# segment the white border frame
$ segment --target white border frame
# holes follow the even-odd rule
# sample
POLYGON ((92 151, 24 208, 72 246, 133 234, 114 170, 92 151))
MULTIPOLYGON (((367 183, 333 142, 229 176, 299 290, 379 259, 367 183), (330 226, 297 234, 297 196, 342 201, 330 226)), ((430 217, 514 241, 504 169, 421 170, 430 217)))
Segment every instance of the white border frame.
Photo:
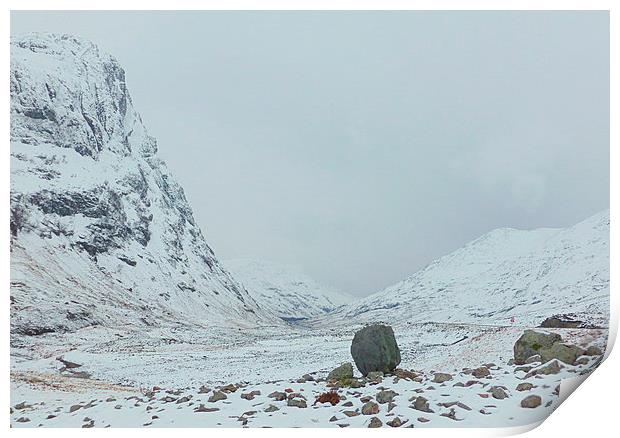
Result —
MULTIPOLYGON (((87 2, 75 0, 58 0, 52 3, 42 0, 8 0, 1 19, 4 41, 1 58, 5 75, 9 70, 10 10, 196 10, 200 9, 217 10, 412 10, 610 10, 610 121, 619 120, 620 87, 618 88, 620 47, 618 43, 620 16, 620 2, 609 0, 393 0, 374 1, 370 0, 288 0, 228 0, 177 0, 173 2, 158 0, 143 2, 136 0, 92 0, 87 2)), ((608 436, 608 431, 614 430, 620 385, 618 375, 620 369, 618 356, 615 352, 588 379, 588 384, 580 386, 539 428, 534 425, 519 428, 493 429, 417 429, 415 433, 421 433, 426 436, 449 436, 470 437, 510 435, 531 430, 530 436, 608 436)), ((313 436, 319 429, 298 429, 294 433, 289 429, 220 429, 216 432, 209 429, 118 429, 88 429, 87 433, 79 429, 45 429, 45 436, 76 436, 81 433, 126 435, 133 434, 156 436, 168 436, 170 432, 193 436, 215 433, 227 435, 250 434, 285 436, 291 433, 303 436, 313 436)), ((8 144, 10 120, 9 86, 0 87, 0 95, 4 103, 0 125, 6 149, 0 160, 2 180, 0 188, 6 207, 9 203, 10 171, 8 156, 8 144)), ((619 181, 615 172, 618 168, 618 126, 610 123, 610 217, 616 218, 619 181)), ((0 269, 2 284, 8 286, 10 277, 8 215, 6 209, 0 220, 0 241, 5 257, 0 269)), ((618 328, 618 298, 614 281, 612 281, 609 343, 606 356, 611 355, 618 328)), ((2 367, 7 379, 10 367, 9 353, 10 309, 5 307, 2 367)), ((320 433, 344 435, 373 433, 388 434, 406 433, 403 430, 369 430, 355 428, 334 430, 321 429, 320 433)), ((617 260, 618 234, 612 226, 610 255, 612 280, 618 269, 617 260)), ((40 433, 37 429, 11 429, 12 433, 30 435, 40 433)), ((9 384, 0 396, 6 409, 10 404, 9 388, 9 384)), ((9 416, 5 414, 0 421, 8 429, 9 416)))

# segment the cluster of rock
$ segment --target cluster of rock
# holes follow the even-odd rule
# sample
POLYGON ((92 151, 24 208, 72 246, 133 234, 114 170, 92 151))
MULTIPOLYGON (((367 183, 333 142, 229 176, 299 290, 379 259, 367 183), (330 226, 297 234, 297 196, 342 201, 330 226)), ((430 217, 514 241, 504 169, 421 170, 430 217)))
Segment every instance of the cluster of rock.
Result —
POLYGON ((579 358, 583 356, 595 356, 603 354, 602 350, 595 346, 590 346, 586 349, 576 345, 564 343, 561 336, 556 333, 546 333, 530 330, 526 330, 514 345, 514 364, 523 365, 530 363, 539 362, 546 363, 555 359, 570 365, 575 365, 579 358))
MULTIPOLYGON (((384 377, 389 375, 394 376, 395 384, 400 378, 419 382, 427 381, 440 386, 448 385, 454 378, 453 374, 437 371, 432 373, 432 379, 427 377, 421 372, 396 368, 400 362, 400 353, 392 328, 386 325, 376 324, 364 328, 355 333, 351 348, 351 354, 362 378, 355 378, 352 364, 347 362, 332 370, 327 377, 327 386, 334 388, 358 388, 381 383, 384 377)), ((565 343, 559 334, 526 330, 514 345, 514 357, 509 365, 515 365, 513 372, 526 372, 522 379, 560 373, 563 363, 574 366, 588 363, 586 356, 600 356, 604 352, 594 345, 587 348, 565 343)), ((483 398, 502 400, 511 396, 511 391, 528 392, 537 387, 532 382, 524 381, 511 390, 504 386, 490 384, 493 377, 491 370, 502 369, 493 363, 487 363, 475 368, 463 368, 462 374, 471 375, 473 379, 466 382, 458 382, 452 385, 466 387, 477 385, 485 390, 477 395, 483 398)), ((361 409, 361 415, 374 415, 379 412, 379 404, 388 403, 388 413, 395 405, 394 396, 398 394, 394 391, 381 387, 374 400, 367 399, 361 409)), ((427 398, 418 394, 409 398, 410 408, 427 413, 434 413, 427 398)), ((461 402, 456 401, 437 405, 451 409, 439 415, 458 421, 454 407, 464 410, 472 409, 461 402)), ((542 398, 536 394, 528 394, 520 402, 521 408, 532 409, 542 406, 542 398)), ((373 416, 368 427, 382 427, 383 423, 379 418, 373 416)), ((343 411, 346 416, 360 415, 358 411, 343 411)), ((481 413, 486 415, 490 413, 483 409, 481 413)), ((554 393, 559 395, 559 385, 554 393)), ((429 386, 429 390, 435 387, 429 386)))
MULTIPOLYGON (((559 384, 553 391, 550 382, 558 383, 560 376, 550 377, 561 372, 586 372, 591 369, 591 356, 600 356, 604 352, 594 345, 584 348, 564 342, 559 334, 526 330, 514 344, 514 357, 507 367, 491 363, 449 372, 434 370, 428 372, 397 368, 400 357, 393 330, 384 324, 364 328, 355 334, 353 345, 361 343, 363 348, 353 348, 355 364, 365 370, 361 377, 355 377, 353 364, 347 362, 334 369, 325 377, 317 372, 290 381, 290 386, 248 387, 247 383, 226 384, 210 388, 203 386, 194 393, 183 390, 163 390, 157 386, 139 396, 134 395, 126 398, 135 407, 146 405, 145 409, 154 413, 144 426, 160 423, 158 413, 165 405, 191 409, 198 415, 218 417, 235 418, 244 426, 248 427, 274 415, 292 415, 296 412, 303 416, 304 409, 334 409, 334 414, 329 421, 342 428, 362 423, 371 428, 384 427, 414 427, 414 423, 428 423, 442 417, 457 422, 465 420, 471 412, 489 416, 505 402, 526 409, 549 408, 559 394, 559 384), (445 398, 453 395, 450 388, 468 388, 474 395, 473 399, 445 398), (229 415, 225 407, 240 400, 244 401, 236 415, 229 415), (412 392, 405 398, 402 393, 408 386, 412 392), (412 416, 403 409, 407 402, 412 416), (404 379, 398 387, 390 387, 390 382, 396 384, 404 379), (509 378, 503 379, 506 374, 513 374, 509 378)), ((32 406, 24 402, 14 406, 17 423, 30 422, 30 418, 24 415, 32 406)), ((104 402, 99 399, 72 405, 66 413, 81 412, 104 402)), ((82 365, 66 360, 63 356, 57 358, 65 370, 79 369, 82 365)), ((86 416, 82 427, 93 427, 96 421, 86 416)), ((115 398, 108 398, 105 403, 118 403, 115 398)), ((122 409, 122 404, 116 404, 113 409, 122 409)), ((56 411, 48 418, 54 418, 56 411)))
POLYGON ((396 368, 400 364, 401 358, 399 349, 392 328, 382 324, 374 324, 357 331, 354 336, 351 347, 351 354, 358 370, 362 373, 362 378, 355 378, 352 364, 348 362, 342 364, 330 372, 327 377, 329 387, 345 387, 358 388, 372 382, 379 383, 385 375, 394 375, 398 378, 404 378, 413 380, 418 377, 415 372, 396 368))
MULTIPOLYGON (((58 407, 55 411, 50 411, 47 420, 27 415, 36 408, 36 403, 21 402, 10 408, 15 424, 41 420, 43 424, 59 415, 82 416, 83 411, 91 417, 84 417, 83 427, 103 426, 100 420, 93 420, 90 408, 100 405, 116 409, 136 409, 149 411, 149 418, 142 426, 163 424, 161 413, 167 409, 187 409, 218 424, 231 418, 241 426, 247 427, 271 424, 269 417, 284 415, 307 418, 306 410, 317 409, 331 410, 329 422, 339 427, 345 427, 362 424, 370 428, 385 427, 412 427, 426 423, 435 424, 439 418, 457 422, 463 421, 472 415, 491 415, 506 406, 519 406, 523 409, 543 409, 551 407, 559 394, 559 385, 552 389, 561 376, 549 376, 563 372, 584 372, 592 368, 575 361, 576 365, 572 366, 555 358, 546 363, 541 363, 538 357, 528 357, 527 364, 505 366, 488 363, 449 372, 433 370, 427 372, 396 368, 387 373, 372 370, 364 376, 355 377, 352 363, 343 364, 324 377, 319 371, 274 387, 273 384, 285 381, 264 382, 266 386, 250 386, 245 382, 211 387, 203 386, 194 391, 190 389, 164 390, 158 387, 118 400, 114 397, 58 407), (457 387, 471 391, 472 398, 451 397, 457 387), (229 409, 231 405, 239 409, 231 413, 229 409)), ((545 333, 534 335, 527 333, 516 350, 527 352, 526 340, 536 340, 538 350, 551 348, 559 338, 545 333)), ((64 368, 79 368, 81 365, 58 357, 64 368)), ((599 348, 588 347, 585 352, 603 354, 599 348)))

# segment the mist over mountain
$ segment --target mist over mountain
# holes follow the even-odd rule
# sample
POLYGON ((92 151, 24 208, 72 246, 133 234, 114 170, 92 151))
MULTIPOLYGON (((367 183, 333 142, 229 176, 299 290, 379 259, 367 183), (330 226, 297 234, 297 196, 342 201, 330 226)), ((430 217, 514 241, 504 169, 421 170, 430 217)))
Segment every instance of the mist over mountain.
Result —
POLYGON ((321 284, 309 276, 303 273, 300 267, 252 259, 236 259, 223 261, 224 266, 242 283, 255 299, 260 304, 269 308, 282 319, 289 320, 301 320, 328 313, 339 307, 357 301, 352 296, 321 284))

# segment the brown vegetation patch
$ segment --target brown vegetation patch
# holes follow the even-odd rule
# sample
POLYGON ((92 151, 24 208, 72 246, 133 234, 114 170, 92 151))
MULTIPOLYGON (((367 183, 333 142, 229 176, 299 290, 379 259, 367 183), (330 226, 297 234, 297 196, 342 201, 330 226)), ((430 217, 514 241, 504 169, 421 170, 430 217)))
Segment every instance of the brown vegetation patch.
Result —
POLYGON ((319 403, 329 403, 333 406, 334 406, 340 402, 340 397, 337 392, 333 391, 329 391, 331 392, 326 392, 319 395, 316 399, 314 404, 319 403))

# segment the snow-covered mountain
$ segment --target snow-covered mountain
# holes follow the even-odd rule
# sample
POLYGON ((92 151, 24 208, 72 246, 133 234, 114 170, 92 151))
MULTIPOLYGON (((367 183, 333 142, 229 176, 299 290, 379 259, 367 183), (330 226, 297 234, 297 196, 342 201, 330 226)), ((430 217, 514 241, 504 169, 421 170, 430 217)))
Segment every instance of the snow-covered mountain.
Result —
POLYGON ((37 334, 97 325, 146 327, 163 324, 229 324, 250 325, 280 321, 263 309, 221 266, 202 235, 182 190, 157 154, 157 141, 150 136, 135 109, 125 83, 125 73, 117 61, 91 43, 68 35, 32 34, 11 39, 11 330, 13 334, 37 334))
POLYGON ((408 278, 337 312, 335 316, 362 321, 419 322, 466 322, 488 324, 539 325, 547 316, 572 313, 591 323, 607 325, 609 313, 610 274, 609 253, 609 213, 608 209, 566 229, 539 229, 527 231, 504 228, 491 231, 460 249, 437 260, 408 278))
POLYGON ((329 287, 319 284, 309 276, 303 273, 299 267, 260 260, 247 259, 223 260, 223 265, 240 281, 255 299, 256 301, 269 308, 281 318, 289 320, 309 318, 327 313, 338 307, 353 301, 353 297, 329 287))

